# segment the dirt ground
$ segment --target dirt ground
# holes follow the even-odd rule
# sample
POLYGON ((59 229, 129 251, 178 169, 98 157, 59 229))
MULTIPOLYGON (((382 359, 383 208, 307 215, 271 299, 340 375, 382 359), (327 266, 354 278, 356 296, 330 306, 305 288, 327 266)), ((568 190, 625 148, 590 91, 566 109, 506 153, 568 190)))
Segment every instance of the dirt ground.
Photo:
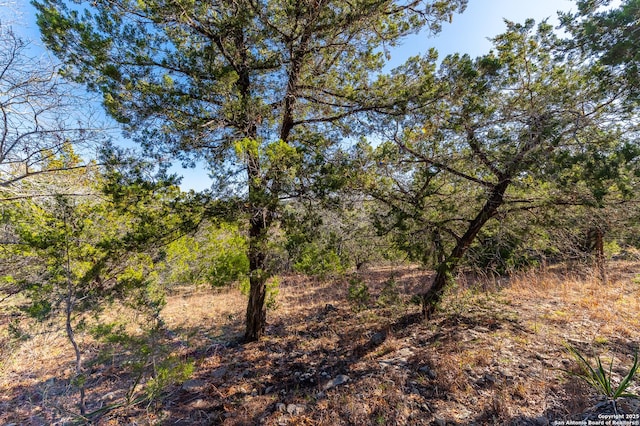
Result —
MULTIPOLYGON (((300 276, 280 277, 279 291, 270 304, 266 336, 260 342, 240 344, 246 299, 237 290, 184 290, 169 296, 161 317, 165 324, 163 343, 170 358, 193 367, 189 375, 167 382, 151 399, 138 398, 155 383, 135 375, 130 365, 137 354, 121 350, 109 350, 85 333, 78 334, 87 359, 87 417, 77 415, 78 390, 73 381, 73 355, 58 323, 33 328, 30 339, 17 340, 4 331, 12 318, 0 315, 3 333, 0 337, 0 425, 39 425, 85 423, 89 420, 98 425, 162 424, 173 425, 417 425, 490 424, 545 425, 570 420, 589 420, 618 412, 640 426, 640 405, 636 399, 621 398, 615 406, 599 397, 589 386, 562 370, 578 371, 565 345, 571 345, 589 357, 600 356, 607 367, 612 359, 614 383, 628 371, 640 342, 640 263, 618 262, 611 265, 606 286, 589 273, 580 274, 556 267, 502 279, 480 279, 461 275, 446 298, 441 311, 431 321, 423 321, 411 296, 429 284, 430 272, 407 266, 370 268, 358 277, 368 288, 369 298, 361 297, 360 304, 348 299, 349 277, 315 280, 300 276)), ((630 390, 640 393, 638 377, 630 390)))

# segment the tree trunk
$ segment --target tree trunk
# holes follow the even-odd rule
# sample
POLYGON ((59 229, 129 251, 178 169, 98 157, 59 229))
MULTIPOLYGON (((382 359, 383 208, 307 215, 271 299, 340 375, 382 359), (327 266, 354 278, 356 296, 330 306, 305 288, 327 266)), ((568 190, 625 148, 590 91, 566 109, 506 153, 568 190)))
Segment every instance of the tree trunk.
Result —
POLYGON ((596 262, 596 267, 598 271, 599 277, 601 284, 606 284, 607 280, 606 265, 604 251, 604 233, 602 229, 596 227, 595 232, 595 240, 596 262))
MULTIPOLYGON (((264 306, 268 273, 265 263, 266 255, 266 238, 273 214, 273 207, 262 174, 261 163, 258 150, 250 146, 245 150, 248 188, 248 204, 250 216, 248 249, 250 290, 246 313, 246 325, 244 338, 245 342, 257 341, 263 336, 266 324, 266 310, 264 306)), ((245 42, 245 35, 241 31, 236 34, 236 47, 240 56, 238 67, 238 86, 241 98, 242 130, 245 137, 253 141, 258 141, 258 124, 260 120, 252 106, 252 85, 248 51, 245 42)))
POLYGON ((83 376, 82 354, 75 338, 72 322, 72 318, 74 303, 74 287, 71 272, 69 240, 69 231, 67 221, 66 208, 64 213, 65 235, 65 269, 67 292, 65 299, 65 328, 67 336, 74 350, 76 362, 76 371, 75 380, 80 392, 79 405, 80 414, 84 416, 86 411, 85 394, 85 380, 83 376))
POLYGON ((266 324, 266 310, 264 305, 266 294, 266 282, 269 273, 265 265, 267 232, 271 222, 272 210, 269 205, 268 198, 260 178, 259 158, 249 155, 247 171, 249 182, 249 202, 251 215, 249 233, 249 246, 248 250, 250 291, 246 314, 246 327, 244 339, 247 342, 256 341, 260 339, 264 332, 266 324))
POLYGON ((264 304, 266 293, 266 287, 265 280, 262 280, 261 277, 250 277, 250 292, 246 315, 246 327, 244 339, 245 342, 250 342, 259 340, 264 333, 266 322, 266 311, 264 304))
POLYGON ((264 261, 265 257, 263 240, 266 232, 266 221, 260 220, 263 218, 256 218, 255 213, 251 219, 249 235, 249 271, 250 291, 246 314, 246 327, 244 339, 247 342, 256 341, 260 339, 264 333, 266 322, 266 310, 264 305, 266 294, 266 285, 267 273, 264 269, 264 261))
POLYGON ((422 313, 424 317, 428 319, 432 316, 440 302, 447 285, 450 281, 452 276, 458 268, 460 261, 486 222, 496 214, 498 209, 504 202, 504 195, 510 183, 511 180, 505 179, 494 186, 487 200, 481 210, 477 215, 470 223, 464 235, 458 239, 456 245, 444 261, 440 262, 436 270, 436 274, 431 286, 426 292, 422 294, 422 313))

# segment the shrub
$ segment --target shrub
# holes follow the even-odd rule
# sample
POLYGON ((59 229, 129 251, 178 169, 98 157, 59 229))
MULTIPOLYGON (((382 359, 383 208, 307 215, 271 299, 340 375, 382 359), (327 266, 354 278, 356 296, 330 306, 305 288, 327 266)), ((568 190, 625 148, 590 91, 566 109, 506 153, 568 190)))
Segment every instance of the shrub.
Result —
POLYGON ((310 243, 303 246, 298 259, 294 264, 294 271, 311 276, 322 278, 333 275, 340 275, 345 272, 345 268, 335 250, 328 248, 322 247, 315 243, 310 243))
POLYGON ((353 304, 356 310, 361 310, 366 308, 370 299, 370 295, 369 290, 366 284, 362 278, 355 274, 349 279, 348 289, 348 293, 347 297, 349 301, 353 304))
POLYGON ((184 236, 170 244, 167 249, 164 263, 160 269, 162 278, 169 286, 177 284, 186 285, 210 285, 214 287, 229 285, 235 282, 246 280, 249 267, 249 262, 246 254, 247 250, 247 243, 246 238, 236 224, 222 223, 216 225, 212 224, 205 226, 197 236, 184 236))
POLYGON ((397 286, 398 286, 397 282, 395 278, 391 277, 384 283, 380 294, 377 300, 377 303, 379 306, 396 305, 400 302, 400 295, 397 286))

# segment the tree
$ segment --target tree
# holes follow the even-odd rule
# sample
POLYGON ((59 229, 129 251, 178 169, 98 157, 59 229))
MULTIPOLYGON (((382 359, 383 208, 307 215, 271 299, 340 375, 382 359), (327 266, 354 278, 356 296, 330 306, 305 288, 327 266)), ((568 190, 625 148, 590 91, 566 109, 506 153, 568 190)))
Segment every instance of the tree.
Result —
POLYGON ((385 235, 378 235, 371 219, 371 212, 379 206, 365 199, 359 194, 355 195, 343 188, 339 193, 341 199, 328 203, 322 203, 317 200, 311 200, 307 203, 290 203, 285 210, 281 225, 285 231, 285 244, 289 265, 294 271, 321 278, 333 275, 340 275, 353 269, 359 270, 366 264, 376 264, 387 261, 400 259, 402 253, 394 249, 391 239, 385 235))
POLYGON ((588 55, 598 61, 602 66, 601 72, 598 77, 606 80, 623 78, 628 85, 630 100, 637 103, 640 92, 640 54, 637 47, 640 42, 640 2, 636 0, 626 0, 616 8, 609 8, 611 0, 581 0, 577 2, 578 12, 560 14, 562 26, 568 30, 572 36, 567 42, 568 46, 584 55, 588 55))
POLYGON ((508 31, 494 39, 495 50, 474 60, 467 56, 453 55, 444 59, 438 72, 434 74, 433 57, 417 59, 397 71, 391 82, 405 88, 411 95, 405 105, 409 114, 402 120, 384 123, 389 142, 381 145, 372 154, 375 162, 369 165, 380 178, 367 184, 371 195, 387 201, 388 207, 385 217, 394 226, 404 226, 408 232, 423 232, 431 235, 437 260, 436 274, 430 287, 423 295, 423 313, 428 317, 433 313, 446 287, 471 245, 490 221, 500 221, 513 214, 536 211, 550 205, 587 203, 581 196, 593 196, 598 187, 604 190, 600 197, 615 189, 624 194, 626 173, 619 172, 625 163, 638 155, 635 150, 628 151, 620 130, 624 123, 625 109, 620 107, 624 94, 619 85, 611 86, 593 83, 598 67, 574 55, 563 55, 563 47, 550 25, 543 23, 536 28, 531 19, 523 25, 507 22, 508 31), (606 163, 611 180, 593 176, 594 166, 606 163), (581 189, 595 189, 580 194, 576 189, 577 183, 581 189), (585 186, 595 181, 600 182, 596 189, 585 186), (426 92, 421 91, 425 87, 436 88, 426 92), (611 183, 612 187, 602 187, 605 182, 611 183))
MULTIPOLYGON (((639 32, 640 4, 637 0, 625 0, 616 8, 611 8, 611 0, 581 0, 577 2, 578 11, 574 13, 560 13, 561 24, 572 36, 565 41, 566 48, 571 50, 574 55, 586 58, 598 66, 598 73, 593 76, 602 84, 617 87, 623 95, 620 100, 628 110, 636 110, 640 96, 640 56, 636 47, 640 40, 639 32)), ((603 204, 599 202, 600 217, 616 217, 613 221, 596 221, 588 231, 593 237, 593 243, 602 280, 606 280, 606 273, 604 265, 604 256, 603 241, 607 228, 621 215, 612 213, 602 214, 605 210, 603 204)), ((596 174, 601 177, 612 169, 607 164, 601 161, 596 174)), ((596 199, 602 192, 602 182, 596 182, 594 186, 596 199)), ((628 144, 626 152, 637 151, 636 144, 628 144)))
POLYGON ((54 165, 53 159, 72 144, 78 151, 83 146, 87 146, 98 139, 98 128, 87 124, 79 111, 89 112, 86 104, 81 104, 71 85, 60 78, 57 66, 46 57, 35 58, 29 55, 29 43, 16 35, 10 26, 0 22, 0 200, 25 196, 42 195, 43 189, 28 188, 24 183, 25 179, 38 174, 46 174, 85 166, 81 164, 56 168, 43 168, 43 164, 54 165))
POLYGON ((195 235, 185 235, 170 243, 166 248, 165 259, 157 266, 161 281, 165 282, 166 287, 180 285, 221 287, 246 280, 248 268, 248 260, 246 254, 246 233, 241 230, 235 222, 220 222, 218 223, 207 223, 200 226, 195 235))
POLYGON ((267 278, 273 273, 266 262, 269 230, 277 216, 280 199, 306 186, 298 174, 310 154, 321 154, 339 141, 340 135, 351 130, 347 120, 365 112, 388 108, 388 102, 358 102, 369 89, 371 77, 381 70, 385 62, 385 50, 406 35, 427 26, 436 31, 441 20, 464 8, 465 0, 431 1, 368 0, 295 2, 284 0, 240 0, 220 2, 175 0, 167 1, 94 0, 72 5, 64 0, 34 1, 39 13, 38 21, 46 44, 66 63, 65 75, 101 93, 106 110, 152 154, 161 157, 171 156, 190 164, 194 158, 205 158, 222 185, 245 194, 249 229, 248 251, 250 290, 246 319, 245 340, 256 340, 263 334, 266 320, 264 305, 267 278))
MULTIPOLYGON (((83 162, 71 149, 67 149, 61 154, 40 165, 47 170, 65 170, 52 174, 36 174, 30 179, 38 188, 54 182, 58 192, 39 197, 23 197, 4 203, 8 226, 14 239, 10 244, 0 243, 0 261, 8 256, 21 259, 20 269, 0 269, 0 296, 20 294, 16 302, 22 312, 38 321, 63 319, 65 332, 75 355, 75 373, 72 381, 80 390, 79 409, 81 416, 86 414, 86 390, 89 377, 84 367, 84 348, 75 336, 80 325, 87 326, 92 315, 98 330, 110 330, 110 326, 100 322, 98 314, 116 300, 145 315, 150 340, 155 341, 164 324, 159 315, 164 303, 164 294, 156 278, 155 263, 168 243, 177 239, 203 217, 203 211, 199 204, 194 208, 187 195, 181 193, 172 180, 151 183, 138 175, 149 167, 138 163, 137 173, 122 174, 115 166, 122 167, 122 161, 105 162, 109 167, 74 167, 83 162)), ((150 347, 149 357, 155 356, 155 347, 150 347)))

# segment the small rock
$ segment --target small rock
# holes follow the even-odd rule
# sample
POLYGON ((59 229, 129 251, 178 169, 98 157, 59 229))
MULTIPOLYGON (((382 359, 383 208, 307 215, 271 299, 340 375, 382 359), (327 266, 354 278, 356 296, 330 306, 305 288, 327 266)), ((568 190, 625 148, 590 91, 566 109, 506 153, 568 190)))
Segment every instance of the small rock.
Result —
POLYGON ((403 348, 397 352, 396 356, 402 358, 408 358, 412 356, 413 356, 414 353, 412 349, 410 348, 403 348))
POLYGON ((338 375, 337 377, 332 380, 328 382, 323 386, 323 390, 328 390, 334 387, 347 383, 350 379, 350 377, 346 375, 338 375))
POLYGON ((486 373, 476 381, 476 385, 483 387, 488 387, 494 385, 497 381, 497 379, 492 375, 488 373, 486 373))
POLYGON ((544 426, 548 426, 549 424, 549 420, 544 416, 540 416, 533 419, 533 421, 535 425, 544 426))
POLYGON ((432 370, 429 366, 423 366, 419 368, 418 371, 428 377, 429 379, 434 380, 438 377, 437 376, 436 372, 432 370))
POLYGON ((446 420, 440 417, 436 416, 435 418, 434 416, 434 421, 437 426, 446 426, 446 420))
POLYGON ((216 369, 210 374, 216 379, 223 379, 226 375, 228 372, 228 368, 226 367, 220 367, 216 369))
POLYGON ((192 408, 197 409, 203 409, 207 407, 209 405, 202 399, 198 399, 192 403, 191 406, 192 408))
POLYGON ((274 389, 274 386, 269 386, 265 389, 264 393, 267 394, 271 393, 274 389))
POLYGON ((404 348, 394 353, 395 356, 392 358, 382 360, 378 363, 383 367, 388 366, 403 367, 407 366, 408 362, 408 358, 413 355, 413 351, 409 348, 404 348))
POLYGON ((432 411, 428 404, 424 403, 419 405, 419 408, 425 412, 431 413, 432 411))
POLYGON ((100 399, 100 400, 105 401, 111 401, 115 400, 118 396, 119 391, 113 391, 103 395, 100 399))
POLYGON ((193 380, 188 380, 183 383, 182 388, 184 390, 191 393, 196 393, 201 392, 206 385, 206 381, 195 379, 191 379, 193 380))
POLYGON ((376 333, 370 338, 370 343, 375 346, 379 346, 381 344, 385 341, 387 337, 387 333, 383 331, 381 331, 376 333))
POLYGON ((44 426, 48 424, 48 423, 45 419, 40 416, 34 415, 29 418, 29 424, 33 426, 44 426))
POLYGON ((292 415, 299 415, 303 413, 304 413, 306 407, 304 405, 292 404, 288 404, 286 407, 287 414, 288 413, 292 415))
POLYGON ((325 313, 338 311, 338 310, 334 305, 330 304, 326 304, 324 308, 324 311, 325 313))
POLYGON ((511 382, 514 380, 514 376, 509 372, 504 370, 498 370, 498 372, 507 382, 511 382))
POLYGON ((286 405, 283 403, 277 403, 276 406, 276 410, 280 412, 284 412, 286 409, 286 405))
POLYGON ((497 381, 496 377, 491 374, 487 373, 485 373, 483 377, 483 379, 487 382, 491 384, 495 384, 497 381))

